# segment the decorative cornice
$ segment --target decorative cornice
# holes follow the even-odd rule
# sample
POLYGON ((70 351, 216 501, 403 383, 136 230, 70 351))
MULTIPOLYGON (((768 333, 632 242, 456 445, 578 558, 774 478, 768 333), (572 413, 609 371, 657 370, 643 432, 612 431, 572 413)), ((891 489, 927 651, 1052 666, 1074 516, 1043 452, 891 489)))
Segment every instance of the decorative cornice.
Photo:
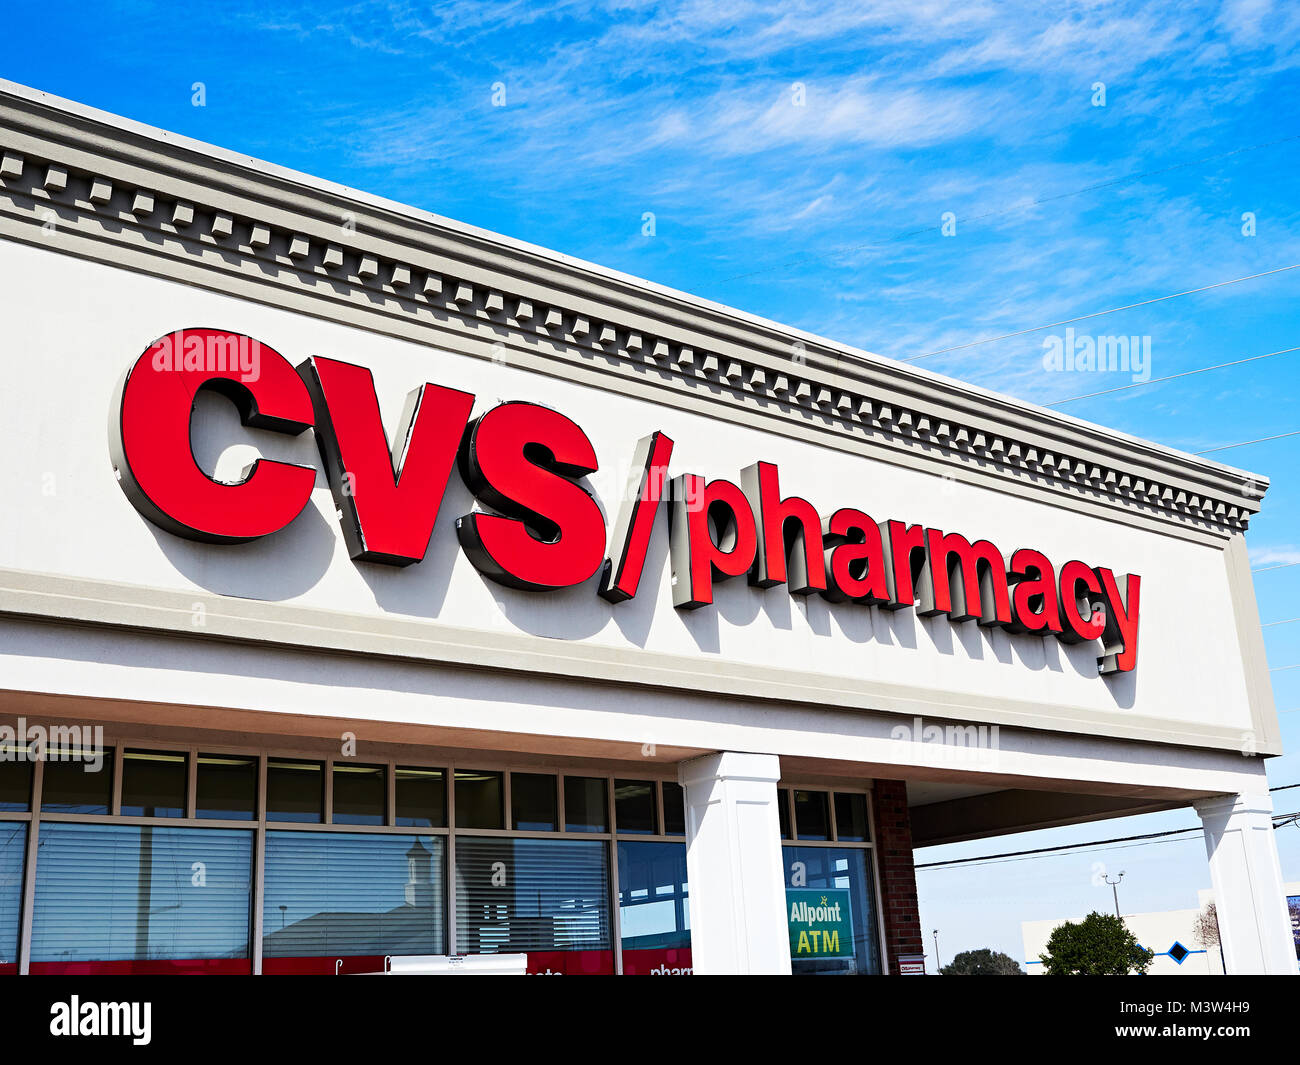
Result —
POLYGON ((660 401, 763 424, 766 429, 1019 494, 1047 495, 1052 503, 1210 543, 1243 531, 1269 486, 1267 480, 554 253, 127 121, 0 80, 0 236, 132 268, 484 357, 510 351, 524 366, 622 392, 648 390, 660 401))

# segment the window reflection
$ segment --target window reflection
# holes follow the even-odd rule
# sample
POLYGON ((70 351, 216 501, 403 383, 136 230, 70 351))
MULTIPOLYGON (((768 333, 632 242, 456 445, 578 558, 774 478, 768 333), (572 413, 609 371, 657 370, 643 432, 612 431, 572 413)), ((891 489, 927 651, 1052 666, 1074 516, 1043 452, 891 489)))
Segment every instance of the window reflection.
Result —
POLYGON ((206 960, 243 960, 223 971, 248 972, 252 831, 141 825, 45 822, 40 828, 32 935, 32 961, 46 963, 137 961, 196 963, 206 960))
POLYGON ((17 973, 19 928, 27 836, 27 827, 24 823, 0 822, 0 974, 17 973))
MULTIPOLYGON (((848 957, 819 957, 821 943, 814 937, 800 945, 792 932, 792 971, 797 974, 876 974, 880 972, 878 935, 876 926, 870 854, 867 850, 854 848, 786 846, 782 848, 787 890, 787 911, 792 900, 807 901, 802 894, 790 895, 790 890, 827 891, 827 902, 834 904, 842 899, 848 902, 848 922, 851 926, 851 952, 847 950, 850 940, 847 932, 837 946, 840 952, 850 953, 848 957)), ((821 899, 814 897, 811 901, 816 905, 821 899)))
MULTIPOLYGON (((266 833, 265 890, 263 909, 263 955, 268 959, 328 957, 380 957, 374 967, 382 968, 382 956, 394 954, 437 954, 445 952, 444 922, 444 840, 433 836, 310 832, 276 829, 266 833)), ((299 972, 293 965, 266 965, 266 971, 299 972)))
POLYGON ((612 945, 610 936, 608 850, 603 841, 496 837, 495 838, 456 837, 456 910, 458 951, 470 953, 609 951, 608 964, 612 972, 612 945))
POLYGON ((622 841, 618 844, 619 912, 624 973, 678 972, 691 966, 689 950, 691 944, 685 843, 622 841))

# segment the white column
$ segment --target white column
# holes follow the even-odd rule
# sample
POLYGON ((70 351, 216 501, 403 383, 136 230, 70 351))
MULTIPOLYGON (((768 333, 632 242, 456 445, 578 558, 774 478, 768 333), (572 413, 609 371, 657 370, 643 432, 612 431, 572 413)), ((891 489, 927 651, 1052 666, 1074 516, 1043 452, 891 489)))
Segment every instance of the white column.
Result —
POLYGON ((778 808, 779 759, 775 756, 724 752, 687 761, 679 766, 679 780, 685 790, 688 880, 693 970, 698 974, 789 974, 791 970, 778 808))
POLYGON ((1194 803, 1203 824, 1222 946, 1228 974, 1296 974, 1297 962, 1271 817, 1273 805, 1267 792, 1219 796, 1194 803))

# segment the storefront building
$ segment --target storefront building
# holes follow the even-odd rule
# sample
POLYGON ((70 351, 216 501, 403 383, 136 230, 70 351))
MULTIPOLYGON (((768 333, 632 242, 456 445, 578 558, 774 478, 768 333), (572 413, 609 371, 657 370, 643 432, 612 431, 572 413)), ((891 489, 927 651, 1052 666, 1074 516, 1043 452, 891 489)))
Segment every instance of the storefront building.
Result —
POLYGON ((547 251, 0 82, 0 281, 6 324, 0 571, 0 973, 354 973, 382 970, 393 956, 524 953, 530 973, 908 973, 924 950, 913 873, 913 846, 1194 805, 1203 819, 1228 972, 1294 971, 1263 760, 1281 751, 1243 537, 1267 481, 547 251))

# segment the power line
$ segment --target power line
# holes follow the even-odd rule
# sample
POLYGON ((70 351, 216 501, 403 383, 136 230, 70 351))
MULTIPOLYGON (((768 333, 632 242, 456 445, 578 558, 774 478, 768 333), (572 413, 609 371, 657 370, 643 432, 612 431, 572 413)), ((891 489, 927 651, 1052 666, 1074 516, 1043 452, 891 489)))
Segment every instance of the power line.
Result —
POLYGON ((1162 377, 1087 394, 1072 397, 1043 405, 1049 408, 1061 406, 1065 404, 1140 387, 1151 385, 1202 373, 1243 364, 1297 351, 1300 345, 1259 355, 1196 369, 1162 377))
MULTIPOLYGON (((1144 834, 1080 843, 947 860, 913 865, 916 870, 995 862, 1001 860, 1022 859, 1052 855, 1067 851, 1084 850, 1116 844, 1131 844, 1136 846, 1157 842, 1173 842, 1175 838, 1204 832, 1203 827, 1192 827, 1187 829, 1167 830, 1144 834)), ((1300 816, 1300 812, 1270 815, 1275 828, 1300 816)), ((1300 787, 1300 783, 1270 789, 1270 793, 1300 787)))
MULTIPOLYGON (((1107 848, 1107 853, 1122 850, 1181 842, 1194 842, 1194 838, 1172 837, 1146 840, 1118 844, 1107 848)), ((966 867, 973 868, 994 864, 1010 864, 1033 860, 1051 855, 1028 853, 1023 856, 984 860, 980 859, 969 859, 966 867)), ((945 867, 940 863, 930 867, 940 869, 945 867)), ((1074 854, 1087 853, 1082 848, 1074 854)), ((1193 829, 1187 832, 1198 832, 1203 830, 1193 829)), ((921 869, 921 865, 913 868, 921 869)))
POLYGON ((1274 667, 1269 670, 1269 672, 1285 671, 1300 668, 1300 664, 1293 664, 1282 667, 1274 667))
MULTIPOLYGON (((963 225, 1096 191, 1223 159, 1300 139, 1300 135, 1293 135, 1143 172, 1138 172, 1096 183, 1067 192, 1016 203, 979 214, 957 218, 956 222, 963 225)), ((879 247, 915 236, 927 234, 943 228, 942 222, 939 226, 929 225, 900 231, 882 239, 848 247, 827 254, 811 255, 721 279, 725 283, 813 262, 829 261, 836 257, 853 252, 879 247)))
POLYGON ((1068 319, 1019 330, 1001 335, 989 337, 901 359, 902 362, 916 361, 997 341, 1016 337, 1042 330, 1071 324, 1097 317, 1145 306, 1183 296, 1200 293, 1234 284, 1300 268, 1300 263, 1297 263, 1188 290, 1165 295, 1068 319))
POLYGON ((1254 444, 1282 439, 1300 435, 1300 430, 1280 434, 1221 446, 1193 453, 1197 455, 1204 455, 1254 444))
MULTIPOLYGON (((1168 830, 1138 835, 1044 848, 1037 848, 1021 851, 928 863, 913 866, 918 869, 945 866, 993 859, 1052 853, 1066 850, 1153 839, 1201 831, 1199 827, 1177 830, 1168 830)), ((1300 788, 1300 783, 1270 787, 1269 793, 1285 791, 1300 788)), ((1273 815, 1274 820, 1300 816, 1300 814, 1273 815)))
POLYGON ((1265 623, 1260 627, 1270 627, 1294 623, 1300 620, 1300 618, 1294 618, 1265 623))
POLYGON ((1291 567, 1300 565, 1300 561, 1263 566, 1251 570, 1252 573, 1266 572, 1278 569, 1291 567))
POLYGON ((1045 855, 1071 850, 1085 849, 1109 844, 1151 840, 1202 832, 1202 828, 1197 827, 1178 830, 1170 830, 1104 840, 1011 852, 913 865, 915 869, 936 868, 1003 859, 1045 855))

